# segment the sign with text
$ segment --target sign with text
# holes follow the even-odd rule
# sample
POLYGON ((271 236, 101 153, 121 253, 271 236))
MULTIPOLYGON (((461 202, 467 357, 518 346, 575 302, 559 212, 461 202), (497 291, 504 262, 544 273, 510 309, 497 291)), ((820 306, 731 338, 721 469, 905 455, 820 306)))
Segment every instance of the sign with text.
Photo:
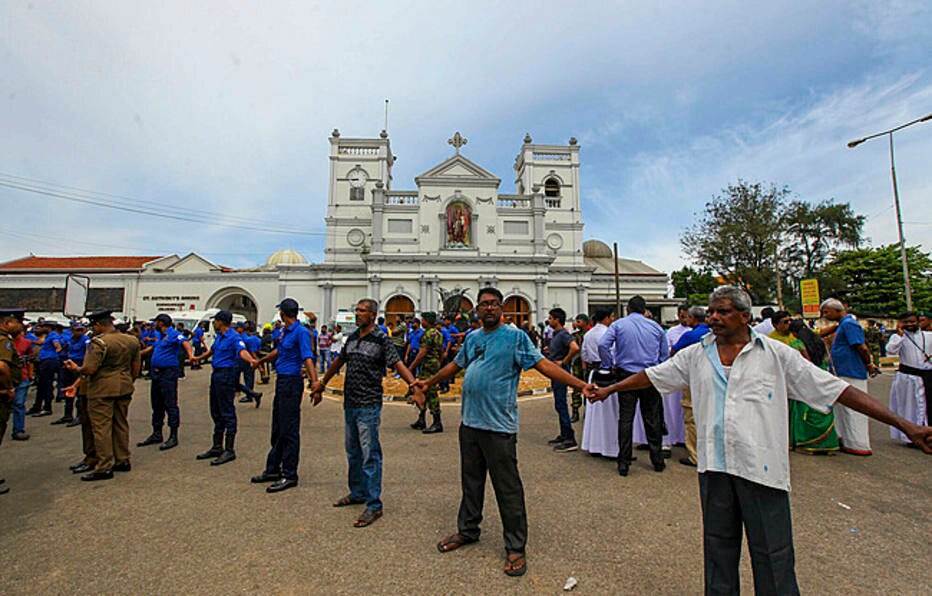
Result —
POLYGON ((801 301, 803 314, 803 318, 820 318, 820 298, 819 283, 817 279, 807 279, 800 282, 801 301))

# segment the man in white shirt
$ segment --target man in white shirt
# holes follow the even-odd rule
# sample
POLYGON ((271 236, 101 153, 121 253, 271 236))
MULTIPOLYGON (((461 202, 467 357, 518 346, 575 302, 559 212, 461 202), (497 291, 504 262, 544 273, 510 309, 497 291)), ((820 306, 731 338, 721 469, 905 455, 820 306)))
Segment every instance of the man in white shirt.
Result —
POLYGON ((703 520, 706 593, 740 593, 739 568, 743 527, 748 536, 756 594, 798 594, 788 495, 790 489, 787 398, 799 400, 826 414, 836 401, 899 429, 926 452, 932 454, 932 428, 920 426, 887 410, 868 395, 806 361, 798 352, 749 328, 751 300, 746 291, 734 286, 721 286, 711 294, 707 321, 713 333, 677 353, 673 358, 596 392, 594 399, 601 399, 611 393, 655 386, 661 393, 689 387, 692 395, 698 434, 698 469, 703 520))
MULTIPOLYGON (((932 332, 920 330, 919 318, 916 312, 905 312, 899 318, 896 333, 892 335, 886 346, 888 354, 899 356, 899 366, 890 390, 890 409, 912 422, 922 425, 928 425, 930 416, 930 399, 932 392, 932 332)), ((896 428, 891 428, 891 438, 909 442, 907 437, 896 428)))
POLYGON ((761 312, 762 321, 756 325, 753 326, 754 331, 762 335, 767 336, 775 330, 771 318, 775 314, 775 310, 770 307, 764 307, 761 312))
MULTIPOLYGON (((617 395, 613 394, 603 401, 588 404, 584 419, 581 448, 590 454, 613 458, 618 456, 618 429, 619 409, 617 395)), ((596 324, 583 337, 581 356, 585 369, 587 381, 592 383, 592 372, 599 370, 601 366, 598 343, 614 319, 612 312, 607 309, 598 309, 592 318, 596 324)))

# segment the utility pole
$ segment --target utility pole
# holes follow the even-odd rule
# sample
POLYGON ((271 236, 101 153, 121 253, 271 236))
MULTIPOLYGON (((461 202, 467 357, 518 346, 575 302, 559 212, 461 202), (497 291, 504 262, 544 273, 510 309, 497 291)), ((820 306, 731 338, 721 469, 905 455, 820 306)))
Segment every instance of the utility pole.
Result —
POLYGON ((617 318, 622 318, 623 314, 621 310, 620 285, 620 280, 618 264, 618 246, 617 242, 613 242, 614 266, 615 296, 616 305, 615 309, 617 318))

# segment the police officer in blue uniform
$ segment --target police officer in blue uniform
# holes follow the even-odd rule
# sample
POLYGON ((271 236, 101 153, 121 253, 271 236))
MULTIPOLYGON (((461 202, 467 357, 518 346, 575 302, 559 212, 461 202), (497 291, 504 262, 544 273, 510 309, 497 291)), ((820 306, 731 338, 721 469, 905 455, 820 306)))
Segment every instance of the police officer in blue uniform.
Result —
MULTIPOLYGON (((85 332, 86 328, 82 323, 76 322, 71 326, 70 335, 62 344, 61 354, 65 357, 60 361, 71 360, 79 367, 83 365, 86 349, 91 340, 85 332)), ((70 426, 76 426, 80 424, 80 420, 75 420, 74 415, 75 398, 64 395, 64 388, 71 386, 77 379, 77 375, 63 366, 60 368, 59 391, 63 396, 65 401, 63 417, 50 423, 54 425, 63 424, 70 426)))
POLYGON ((221 465, 237 459, 234 448, 237 422, 234 400, 238 374, 238 363, 240 359, 252 364, 255 360, 246 349, 244 341, 230 326, 232 322, 232 314, 228 311, 220 311, 214 316, 213 325, 216 336, 213 344, 207 352, 192 359, 192 364, 212 357, 212 369, 209 398, 211 416, 214 423, 213 442, 212 447, 204 453, 197 455, 197 460, 212 459, 211 465, 221 465))
POLYGON ((37 377, 37 384, 36 399, 32 408, 26 413, 36 417, 52 415, 52 402, 54 398, 54 385, 60 368, 59 353, 62 349, 61 342, 61 336, 55 330, 56 324, 47 322, 43 325, 43 329, 46 333, 40 349, 38 357, 39 363, 37 377))
MULTIPOLYGON (((193 346, 195 356, 199 356, 205 352, 206 348, 204 339, 206 323, 198 323, 192 333, 192 348, 193 346)), ((200 364, 191 366, 191 370, 196 370, 201 368, 200 364)))
MULTIPOLYGON (((240 361, 239 364, 243 382, 237 385, 237 391, 244 393, 244 397, 240 399, 240 403, 245 403, 254 402, 257 409, 261 403, 262 393, 254 391, 255 381, 255 371, 247 362, 240 361)), ((261 340, 255 335, 255 331, 252 323, 248 321, 244 323, 237 323, 235 329, 241 336, 247 349, 254 358, 258 358, 258 353, 261 347, 261 340)))
MULTIPOLYGON (((300 444, 300 407, 304 391, 302 367, 306 372, 311 383, 318 381, 310 332, 297 319, 300 310, 297 301, 286 297, 278 306, 284 324, 282 337, 277 348, 256 362, 254 367, 273 360, 277 373, 273 406, 271 434, 271 446, 264 471, 250 480, 254 483, 274 482, 265 489, 270 493, 279 492, 298 485, 298 468, 300 444)), ((313 405, 320 403, 322 395, 316 394, 311 396, 313 405)))
POLYGON ((166 415, 170 434, 168 439, 158 448, 163 451, 178 446, 178 429, 180 425, 180 414, 178 405, 179 353, 184 352, 190 360, 194 358, 193 348, 183 333, 174 327, 171 317, 167 314, 161 313, 153 320, 157 337, 152 347, 146 348, 140 353, 145 356, 151 354, 150 366, 151 378, 150 398, 152 410, 152 434, 142 441, 137 443, 138 448, 163 442, 162 430, 166 415))

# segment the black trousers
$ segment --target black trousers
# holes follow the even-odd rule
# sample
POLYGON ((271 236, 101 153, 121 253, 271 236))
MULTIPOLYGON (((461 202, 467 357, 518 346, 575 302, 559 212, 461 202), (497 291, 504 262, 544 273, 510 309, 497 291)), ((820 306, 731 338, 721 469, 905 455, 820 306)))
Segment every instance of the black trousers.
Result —
MULTIPOLYGON (((59 387, 62 391, 73 384, 78 377, 78 375, 64 367, 60 367, 59 378, 59 387)), ((65 397, 64 410, 64 418, 72 418, 74 414, 75 398, 74 397, 70 398, 65 397)), ((83 365, 83 361, 74 361, 79 366, 83 365)))
POLYGON ((284 478, 298 479, 297 471, 299 462, 300 442, 300 409, 304 386, 302 375, 284 375, 278 374, 276 378, 275 392, 272 411, 271 446, 267 459, 265 472, 271 474, 281 474, 284 478))
POLYGON ((458 515, 458 533, 470 540, 479 539, 485 492, 486 475, 490 475, 497 502, 502 523, 506 551, 510 553, 524 553, 527 539, 527 519, 523 488, 517 465, 516 445, 517 435, 476 429, 461 424, 459 431, 461 466, 462 498, 458 515))
POLYGON ((160 434, 167 414, 168 426, 176 430, 180 425, 180 411, 178 405, 178 389, 179 367, 160 367, 152 366, 151 371, 151 385, 150 399, 152 410, 152 428, 160 434))
MULTIPOLYGON (((663 464, 664 460, 661 451, 661 446, 663 434, 662 399, 658 391, 652 387, 644 389, 619 393, 619 428, 618 432, 619 452, 618 460, 620 464, 630 462, 632 457, 633 423, 638 402, 640 402, 640 410, 648 443, 650 459, 653 464, 663 464)), ((621 380, 634 374, 624 371, 616 371, 616 376, 621 380)))
POLYGON ((47 358, 40 361, 38 369, 36 399, 33 408, 38 409, 51 410, 52 404, 54 397, 54 384, 58 374, 60 366, 57 358, 47 358))
POLYGON ((255 383, 255 370, 247 363, 239 359, 237 366, 238 371, 237 376, 237 385, 236 390, 244 393, 248 395, 252 394, 255 383), (243 382, 239 384, 239 376, 241 373, 243 382))
POLYGON ((699 473, 699 480, 704 532, 705 594, 740 594, 739 567, 743 527, 747 534, 754 581, 754 590, 757 595, 788 595, 799 594, 796 578, 789 498, 788 492, 764 486, 733 475, 717 472, 699 473))
POLYGON ((214 435, 223 434, 234 436, 237 431, 237 420, 234 400, 237 378, 237 369, 233 367, 214 368, 211 377, 209 396, 210 413, 214 424, 214 435))

